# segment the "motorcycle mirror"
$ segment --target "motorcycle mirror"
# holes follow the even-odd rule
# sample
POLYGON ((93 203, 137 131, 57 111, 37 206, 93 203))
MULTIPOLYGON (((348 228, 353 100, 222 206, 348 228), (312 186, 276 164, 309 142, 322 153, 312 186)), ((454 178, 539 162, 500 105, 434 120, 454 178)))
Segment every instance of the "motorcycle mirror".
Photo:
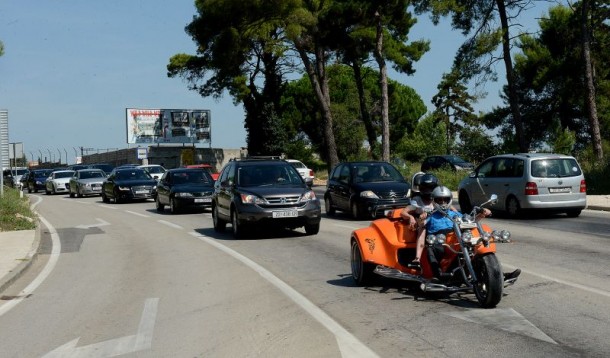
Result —
POLYGON ((493 204, 496 204, 497 202, 498 196, 496 194, 492 194, 490 198, 490 202, 493 204))

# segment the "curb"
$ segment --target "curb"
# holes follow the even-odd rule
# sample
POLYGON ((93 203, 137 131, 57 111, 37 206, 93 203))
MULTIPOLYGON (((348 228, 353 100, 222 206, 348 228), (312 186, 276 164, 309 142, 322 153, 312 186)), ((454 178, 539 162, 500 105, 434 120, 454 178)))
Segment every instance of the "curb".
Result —
POLYGON ((36 261, 42 240, 41 239, 40 227, 41 223, 39 221, 34 231, 34 239, 30 250, 28 253, 15 268, 3 277, 0 277, 0 294, 26 272, 25 271, 36 261))

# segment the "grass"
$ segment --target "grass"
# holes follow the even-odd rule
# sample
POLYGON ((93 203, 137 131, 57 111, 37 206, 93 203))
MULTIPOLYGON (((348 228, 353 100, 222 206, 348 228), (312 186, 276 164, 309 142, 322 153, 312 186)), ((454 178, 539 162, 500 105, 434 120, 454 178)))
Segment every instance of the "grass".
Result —
POLYGON ((0 199, 0 231, 4 232, 5 231, 28 230, 35 229, 37 216, 31 211, 29 201, 27 196, 21 197, 19 190, 4 186, 4 195, 0 199))

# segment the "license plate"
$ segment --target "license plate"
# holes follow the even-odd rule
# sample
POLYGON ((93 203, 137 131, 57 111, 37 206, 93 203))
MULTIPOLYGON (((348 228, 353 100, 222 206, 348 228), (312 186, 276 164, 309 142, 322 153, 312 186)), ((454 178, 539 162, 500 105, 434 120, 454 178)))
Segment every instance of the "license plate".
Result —
POLYGON ((196 203, 209 203, 211 202, 211 198, 195 198, 194 201, 196 203))
POLYGON ((557 188, 549 188, 549 193, 567 193, 571 192, 571 188, 569 187, 559 187, 557 188))
POLYGON ((146 190, 138 190, 134 192, 136 193, 134 194, 147 194, 150 192, 146 190))
POLYGON ((272 213, 272 217, 275 218, 281 218, 298 217, 298 211, 296 210, 287 210, 285 211, 273 211, 272 213))

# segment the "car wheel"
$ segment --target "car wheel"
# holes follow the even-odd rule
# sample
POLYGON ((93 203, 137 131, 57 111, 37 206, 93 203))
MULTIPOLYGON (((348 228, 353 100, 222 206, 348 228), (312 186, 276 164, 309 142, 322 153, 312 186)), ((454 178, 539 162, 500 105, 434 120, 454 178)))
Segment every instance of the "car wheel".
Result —
POLYGON ((326 197, 325 198, 325 210, 327 215, 329 216, 333 216, 335 213, 335 209, 332 204, 332 202, 329 196, 328 196, 326 197))
POLYGON ((70 189, 69 194, 70 198, 74 198, 75 196, 75 195, 70 189))
POLYGON ((519 216, 521 212, 520 205, 518 201, 515 196, 510 196, 507 200, 506 206, 506 210, 509 216, 513 218, 519 217, 519 216))
POLYGON ((77 196, 78 198, 82 198, 83 196, 83 195, 80 189, 77 189, 77 196))
POLYGON ((155 200, 156 208, 156 209, 158 212, 162 212, 164 209, 164 204, 161 203, 158 194, 155 200))
POLYGON ((469 213, 471 212, 473 208, 469 197, 465 190, 461 190, 459 193, 458 198, 459 205, 460 207, 460 211, 463 213, 469 213))
POLYGON ((101 195, 102 197, 102 201, 105 203, 109 203, 110 201, 109 199, 103 191, 101 195))
POLYGON ((45 190, 45 194, 47 195, 51 195, 51 191, 49 191, 46 187, 45 190))
POLYGON ((231 219, 233 236, 237 239, 243 238, 244 234, 244 225, 239 221, 238 216, 238 215, 235 209, 234 208, 231 212, 231 219))
POLYGON ((221 232, 225 230, 226 226, 226 221, 222 220, 218 215, 218 211, 217 206, 214 205, 212 209, 212 215, 214 230, 218 232, 221 232))
POLYGON ((115 190, 114 193, 114 200, 115 204, 117 204, 121 203, 120 192, 119 194, 118 190, 115 190))
POLYGON ((170 198, 170 212, 173 214, 177 214, 179 211, 178 205, 174 197, 170 198))
POLYGON ((28 193, 32 193, 32 189, 28 184, 27 192, 28 190, 28 193))
POLYGON ((315 224, 306 224, 305 227, 305 231, 307 235, 315 235, 319 233, 320 228, 320 224, 319 222, 315 224))
POLYGON ((351 209, 352 217, 357 220, 361 218, 362 216, 357 204, 354 202, 352 202, 351 207, 351 209))

